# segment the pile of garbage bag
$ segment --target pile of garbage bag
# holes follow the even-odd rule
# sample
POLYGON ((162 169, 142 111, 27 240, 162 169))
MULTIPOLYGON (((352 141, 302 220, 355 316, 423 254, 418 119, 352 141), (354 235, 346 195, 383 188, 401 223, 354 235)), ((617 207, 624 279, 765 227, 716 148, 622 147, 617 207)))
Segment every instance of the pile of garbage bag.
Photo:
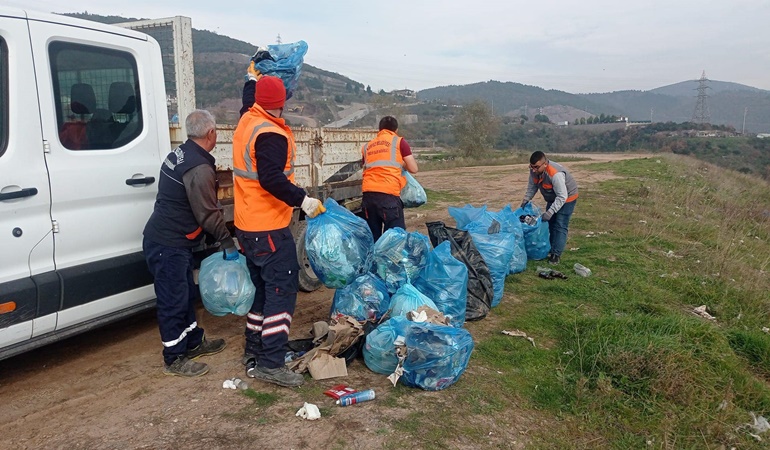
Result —
POLYGON ((242 316, 248 313, 253 303, 256 289, 251 280, 245 256, 240 253, 237 261, 224 260, 221 252, 216 252, 202 261, 198 277, 199 288, 205 309, 215 316, 223 316, 227 314, 234 314, 242 316))
POLYGON ((514 247, 512 257, 509 263, 509 274, 524 272, 526 268, 527 260, 526 247, 522 225, 509 204, 498 212, 489 211, 486 205, 475 207, 467 203, 463 208, 449 207, 449 214, 456 220, 458 229, 466 230, 473 228, 478 232, 485 231, 490 234, 502 232, 514 234, 514 247))
POLYGON ((370 229, 365 221, 337 203, 333 198, 327 198, 324 204, 326 212, 315 217, 307 219, 307 229, 305 237, 306 253, 311 266, 316 275, 328 288, 340 288, 349 284, 359 276, 369 271, 372 261, 373 237, 370 229))
POLYGON ((438 310, 438 308, 433 300, 424 295, 413 286, 410 284, 405 284, 397 290, 397 292, 392 295, 390 307, 390 317, 404 316, 410 311, 416 310, 422 306, 426 306, 435 310, 438 310))
POLYGON ((513 255, 515 244, 515 238, 514 234, 501 232, 491 234, 487 233, 485 227, 472 226, 469 231, 476 247, 486 263, 492 279, 494 293, 491 303, 491 307, 497 306, 501 301, 504 291, 505 278, 508 274, 511 259, 513 255))
POLYGON ((366 366, 371 370, 377 373, 385 375, 389 375, 394 372, 398 364, 399 360, 394 343, 397 337, 403 335, 403 331, 408 320, 403 316, 395 316, 383 322, 373 330, 366 335, 365 342, 362 352, 366 366))

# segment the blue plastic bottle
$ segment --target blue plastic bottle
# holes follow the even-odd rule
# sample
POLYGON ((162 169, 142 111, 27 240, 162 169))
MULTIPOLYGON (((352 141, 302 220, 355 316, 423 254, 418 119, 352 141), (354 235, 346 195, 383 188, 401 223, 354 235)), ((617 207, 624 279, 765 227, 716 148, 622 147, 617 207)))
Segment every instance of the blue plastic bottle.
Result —
POLYGON ((371 400, 375 399, 375 394, 374 390, 369 389, 364 391, 356 392, 342 396, 336 403, 342 406, 346 406, 371 400))

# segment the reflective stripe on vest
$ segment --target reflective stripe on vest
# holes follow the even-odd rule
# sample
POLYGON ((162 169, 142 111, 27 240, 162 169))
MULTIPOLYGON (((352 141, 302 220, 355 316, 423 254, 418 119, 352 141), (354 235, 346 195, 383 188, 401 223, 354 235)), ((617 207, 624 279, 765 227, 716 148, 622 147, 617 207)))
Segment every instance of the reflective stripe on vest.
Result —
MULTIPOLYGON (((396 157, 396 152, 401 150, 396 148, 399 137, 398 136, 394 136, 390 145, 391 149, 391 153, 390 160, 380 160, 365 164, 365 168, 378 167, 393 167, 402 168, 401 164, 398 163, 396 157)), ((366 160, 367 151, 369 147, 369 142, 364 147, 363 152, 364 160, 366 160)))

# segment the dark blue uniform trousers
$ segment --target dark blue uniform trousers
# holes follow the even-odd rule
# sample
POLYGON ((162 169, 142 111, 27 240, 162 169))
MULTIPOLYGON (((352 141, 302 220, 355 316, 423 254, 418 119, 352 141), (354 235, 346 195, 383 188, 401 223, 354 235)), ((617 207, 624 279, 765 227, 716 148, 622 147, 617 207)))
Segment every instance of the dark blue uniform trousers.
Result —
POLYGON ((400 197, 388 194, 377 192, 364 192, 362 196, 362 208, 365 219, 372 233, 374 242, 378 240, 384 232, 389 229, 398 227, 406 229, 403 211, 403 203, 400 197))
POLYGON ((154 278, 154 287, 157 299, 157 316, 163 348, 164 362, 168 365, 172 363, 180 356, 201 344, 203 338, 204 330, 197 325, 195 313, 195 303, 198 297, 198 289, 193 280, 193 256, 191 248, 178 248, 165 246, 144 238, 143 249, 148 267, 154 278))
POLYGON ((267 232, 244 232, 236 229, 236 234, 243 252, 246 257, 251 279, 256 288, 255 299, 248 315, 245 333, 245 355, 255 355, 259 367, 276 368, 284 366, 291 321, 295 309, 299 280, 299 267, 294 239, 288 227, 267 232))

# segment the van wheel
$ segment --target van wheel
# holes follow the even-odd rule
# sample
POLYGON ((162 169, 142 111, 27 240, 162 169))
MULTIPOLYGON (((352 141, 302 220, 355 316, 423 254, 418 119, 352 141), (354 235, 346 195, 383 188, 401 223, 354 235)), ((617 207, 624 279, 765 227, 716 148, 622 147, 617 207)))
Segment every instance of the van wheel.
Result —
POLYGON ((300 268, 299 275, 299 290, 306 292, 311 292, 320 288, 323 284, 317 277, 309 263, 305 246, 305 238, 307 227, 307 222, 303 220, 296 224, 296 242, 297 256, 300 268))

